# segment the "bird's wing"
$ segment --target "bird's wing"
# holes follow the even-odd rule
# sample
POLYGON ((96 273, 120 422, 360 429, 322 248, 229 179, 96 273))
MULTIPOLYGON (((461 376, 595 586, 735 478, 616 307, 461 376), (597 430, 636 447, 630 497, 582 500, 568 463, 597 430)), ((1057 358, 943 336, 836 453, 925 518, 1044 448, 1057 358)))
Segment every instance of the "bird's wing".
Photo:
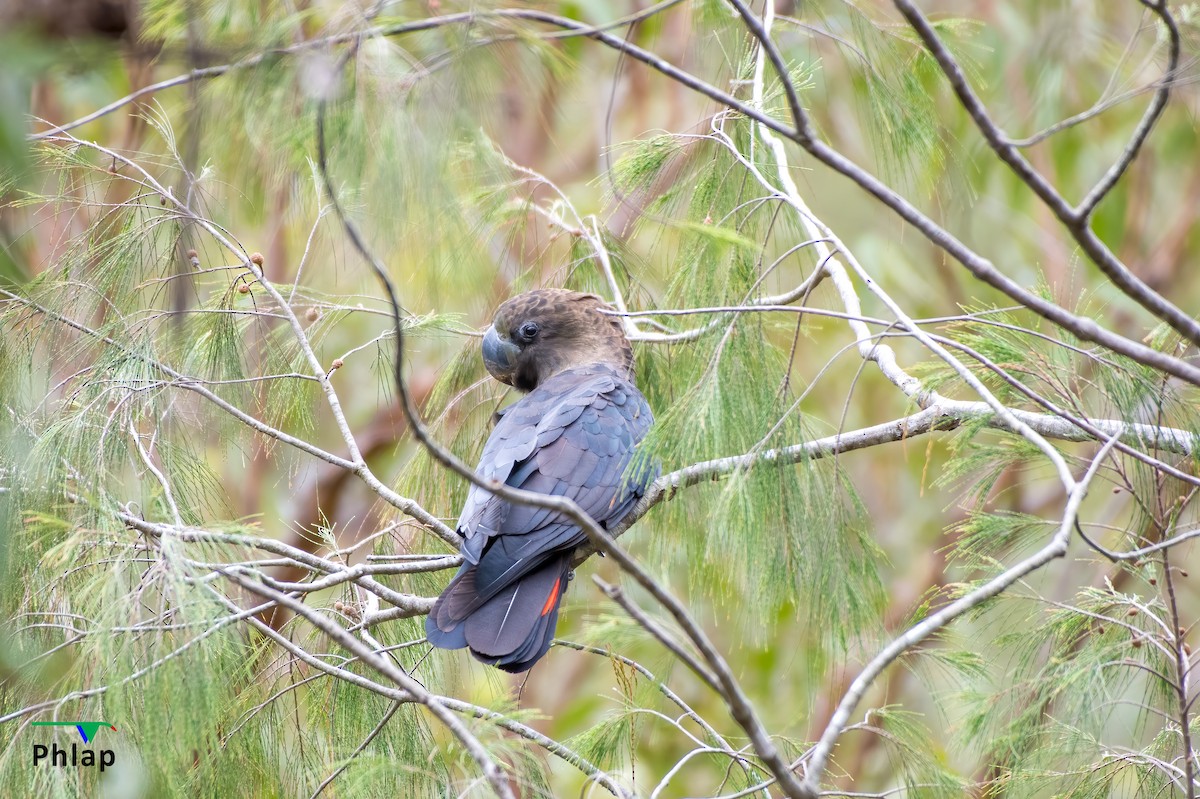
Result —
MULTIPOLYGON (((587 537, 572 520, 552 510, 509 503, 486 490, 472 486, 457 528, 463 537, 464 564, 433 607, 425 623, 429 642, 446 649, 468 646, 478 658, 509 671, 524 671, 546 652, 553 637, 559 605, 569 577, 571 551, 587 537)), ((654 478, 658 469, 630 469, 635 450, 652 423, 652 414, 641 393, 611 367, 596 365, 561 372, 510 408, 501 418, 485 446, 477 474, 517 488, 572 499, 596 521, 608 527, 621 519, 654 478)))
MULTIPOLYGON (((607 526, 622 518, 655 476, 648 468, 626 474, 637 446, 654 419, 641 392, 609 368, 596 366, 561 372, 509 409, 488 439, 478 471, 481 477, 500 480, 511 487, 572 499, 597 522, 607 526)), ((470 582, 445 600, 448 617, 461 619, 523 577, 586 540, 586 536, 572 520, 552 510, 509 503, 480 488, 472 486, 457 528, 463 536, 464 572, 471 568, 470 582)), ((505 618, 529 618, 515 607, 505 618)), ((527 591, 533 603, 541 606, 547 597, 535 598, 527 591)), ((518 591, 512 602, 519 604, 524 600, 518 591)))

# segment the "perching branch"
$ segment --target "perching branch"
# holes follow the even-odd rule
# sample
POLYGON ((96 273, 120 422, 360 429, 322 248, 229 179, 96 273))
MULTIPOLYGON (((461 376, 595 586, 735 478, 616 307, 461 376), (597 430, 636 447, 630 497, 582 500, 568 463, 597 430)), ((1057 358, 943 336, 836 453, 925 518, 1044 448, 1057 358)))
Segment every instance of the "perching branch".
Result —
POLYGON ((341 208, 328 170, 324 123, 324 103, 318 110, 317 126, 318 166, 330 196, 330 201, 352 243, 382 284, 393 308, 396 352, 393 376, 401 402, 415 438, 437 461, 473 484, 511 502, 553 510, 574 521, 588 537, 591 545, 611 558, 666 608, 701 654, 708 667, 713 671, 722 696, 734 717, 750 738, 756 752, 790 796, 797 799, 803 796, 798 780, 785 768, 785 764, 726 662, 680 602, 671 595, 611 538, 609 532, 603 529, 571 499, 512 488, 495 480, 485 480, 430 436, 411 399, 404 375, 404 351, 401 309, 395 287, 386 268, 368 247, 358 229, 341 208))
MULTIPOLYGON (((789 141, 873 195, 984 282, 995 287, 1076 337, 1101 345, 1162 372, 1165 387, 1168 374, 1199 386, 1200 371, 1183 347, 1169 354, 1101 327, 1091 319, 1071 313, 1022 286, 929 219, 897 193, 823 141, 790 78, 788 62, 772 37, 774 4, 768 1, 760 19, 746 0, 730 0, 757 45, 754 76, 725 91, 631 42, 636 38, 608 32, 657 13, 677 2, 671 0, 599 28, 529 8, 446 15, 399 25, 367 27, 250 56, 233 64, 194 72, 152 86, 66 126, 35 136, 70 147, 89 147, 112 161, 114 174, 138 187, 140 198, 160 199, 168 210, 150 224, 187 220, 232 254, 235 263, 219 269, 240 270, 244 288, 262 286, 251 298, 263 304, 252 311, 198 308, 195 313, 248 315, 282 321, 300 349, 303 366, 296 372, 278 368, 274 374, 224 380, 193 378, 123 342, 119 334, 105 335, 101 324, 84 322, 6 290, 0 296, 53 324, 67 326, 100 345, 149 367, 152 377, 110 378, 80 370, 54 387, 54 393, 74 381, 101 387, 101 399, 93 399, 86 411, 113 402, 108 421, 144 418, 128 411, 141 397, 181 389, 192 392, 246 427, 357 476, 374 494, 414 518, 452 545, 459 541, 454 531, 415 502, 399 495, 368 469, 351 425, 332 380, 337 368, 318 361, 315 335, 302 324, 304 305, 293 303, 313 234, 291 287, 263 272, 261 260, 249 259, 237 239, 215 220, 206 220, 145 167, 115 151, 60 134, 68 128, 102 116, 148 92, 225 75, 279 56, 289 56, 318 47, 345 45, 337 73, 354 59, 364 37, 398 36, 456 25, 473 32, 464 49, 536 35, 541 38, 585 37, 652 68, 691 91, 719 104, 723 109, 711 117, 712 133, 686 138, 716 143, 730 152, 736 162, 729 169, 749 187, 752 200, 738 205, 727 219, 744 212, 747 223, 764 207, 774 214, 763 244, 752 289, 725 306, 657 311, 630 310, 606 247, 599 217, 578 213, 567 194, 533 169, 510 162, 508 166, 551 185, 564 203, 531 208, 555 226, 585 238, 595 257, 596 276, 610 293, 630 339, 664 347, 672 358, 679 350, 670 349, 724 328, 725 336, 710 363, 716 363, 734 328, 743 333, 765 313, 821 314, 845 320, 850 341, 811 379, 814 385, 845 352, 857 352, 863 361, 859 371, 878 370, 896 391, 885 385, 883 394, 904 407, 885 412, 900 417, 881 424, 843 431, 811 441, 766 448, 786 419, 810 401, 811 387, 805 389, 767 435, 741 454, 681 466, 657 479, 617 528, 602 529, 571 501, 520 491, 479 479, 472 469, 435 439, 406 380, 406 356, 411 356, 404 337, 408 332, 397 286, 406 286, 374 252, 344 205, 328 162, 327 101, 321 100, 317 115, 317 173, 325 198, 318 196, 319 213, 332 212, 352 245, 367 263, 387 294, 389 312, 371 310, 388 316, 393 329, 346 351, 351 355, 392 338, 396 349, 393 378, 411 434, 434 460, 463 479, 513 503, 539 506, 573 521, 588 535, 588 544, 577 553, 576 565, 596 551, 609 555, 675 622, 670 628, 653 620, 656 616, 639 607, 620 587, 603 584, 602 589, 718 696, 750 743, 736 750, 697 714, 694 719, 715 742, 712 746, 685 730, 683 715, 674 720, 649 709, 635 710, 670 722, 696 744, 661 777, 656 795, 701 755, 719 755, 723 766, 761 769, 764 763, 772 780, 728 796, 774 791, 795 798, 819 795, 859 795, 818 790, 838 741, 852 728, 847 722, 881 675, 919 643, 1065 553, 1072 526, 1091 548, 1117 562, 1133 562, 1192 540, 1198 533, 1193 530, 1133 551, 1118 552, 1099 545, 1087 535, 1078 515, 1083 496, 1105 459, 1119 451, 1141 461, 1134 468, 1149 467, 1158 481, 1170 478, 1195 483, 1190 457, 1197 451, 1195 433, 1187 428, 1186 414, 1164 418, 1162 397, 1154 419, 1149 399, 1128 421, 1094 416, 1118 416, 1125 411, 1096 410, 1086 402, 1091 390, 1107 400, 1101 380, 1085 370, 1114 369, 1122 378, 1137 372, 1085 344, 1077 347, 1047 335, 1027 331, 1088 360, 1079 374, 1045 378, 1052 388, 1045 396, 1024 383, 1023 374, 1042 380, 1041 373, 1016 356, 1011 363, 1002 355, 993 360, 951 338, 926 331, 935 321, 912 318, 876 280, 881 274, 872 263, 862 264, 840 238, 808 206, 792 176, 787 145, 789 141), (797 761, 782 754, 739 680, 738 663, 728 662, 689 609, 614 541, 660 502, 674 498, 680 489, 753 469, 780 468, 965 426, 1003 431, 1033 444, 1053 467, 1065 493, 1064 515, 1050 541, 1035 554, 925 618, 879 652, 840 698, 818 744, 797 761), (257 389, 269 380, 302 380, 317 383, 346 453, 342 456, 275 428, 223 398, 221 386, 248 385, 257 389), (900 363, 889 341, 901 336, 914 340, 943 361, 977 397, 966 401, 941 394, 900 363), (816 266, 798 286, 774 297, 761 296, 776 267, 796 252, 813 256, 816 266), (787 219, 801 240, 763 270, 777 217, 787 219), (694 328, 674 333, 646 316, 655 313, 704 313, 717 317, 694 328), (780 81, 791 122, 773 119, 766 109, 768 62, 780 81), (1102 444, 1081 478, 1075 479, 1067 461, 1082 448, 1059 447, 1056 442, 1096 442, 1102 444), (1037 412, 1011 407, 989 388, 996 384, 979 367, 992 372, 1033 403, 1037 412), (842 309, 834 311, 807 307, 820 283, 833 286, 830 294, 842 309), (882 303, 891 319, 865 316, 863 301, 882 303), (510 24, 528 21, 554 29, 552 33, 533 33, 510 24), (490 27, 517 32, 488 38, 478 36, 478 31, 490 27), (1074 378, 1085 386, 1078 400, 1068 386, 1074 378), (738 151, 747 130, 752 137, 748 155, 738 151), (1048 400, 1061 384, 1063 401, 1048 400), (801 779, 796 770, 807 766, 801 779)), ((108 497, 72 499, 90 504, 97 513, 113 515, 127 527, 144 535, 134 543, 119 542, 135 552, 129 563, 146 563, 160 569, 180 563, 188 572, 183 581, 210 591, 230 612, 215 623, 216 630, 244 620, 282 650, 288 668, 298 664, 393 701, 391 713, 403 702, 433 703, 429 710, 458 736, 447 720, 455 712, 494 722, 570 763, 615 795, 626 796, 630 793, 591 763, 555 741, 500 714, 427 691, 410 672, 395 667, 388 650, 421 645, 418 640, 387 648, 374 638, 375 626, 389 619, 406 618, 428 612, 432 599, 388 587, 379 581, 380 575, 400 575, 454 568, 462 562, 458 556, 430 555, 391 556, 396 562, 380 559, 352 565, 352 553, 343 549, 323 558, 265 538, 213 531, 183 522, 193 510, 182 475, 171 475, 166 468, 165 449, 145 435, 144 421, 112 428, 132 443, 128 467, 151 483, 150 490, 160 494, 170 523, 148 520, 130 504, 109 501, 108 497), (271 607, 287 607, 337 642, 352 641, 352 658, 317 653, 262 625, 252 614, 271 607), (237 555, 237 563, 220 563, 221 557, 184 558, 176 543, 198 549, 209 544, 260 551, 253 555, 237 555), (254 610, 242 610, 218 589, 224 580, 248 593, 266 597, 254 610), (331 609, 306 606, 316 591, 341 590, 348 604, 335 603, 331 609), (297 566, 299 576, 280 581, 263 573, 267 568, 281 565, 297 566), (365 677, 348 666, 356 660, 376 670, 385 680, 365 677), (415 683, 425 694, 413 694, 406 679, 415 683)), ((924 23, 933 43, 924 43, 946 73, 963 106, 971 113, 970 100, 977 104, 972 117, 988 139, 984 124, 991 125, 999 143, 1014 160, 1009 165, 1052 210, 1057 202, 1081 232, 1076 235, 1085 252, 1100 264, 1106 252, 1121 279, 1133 277, 1093 234, 1088 223, 1092 213, 1137 157, 1178 79, 1179 33, 1164 3, 1145 3, 1163 22, 1172 51, 1166 77, 1158 84, 1151 105, 1119 159, 1077 208, 1071 208, 1051 183, 1019 154, 1018 146, 997 129, 930 23, 926 22, 910 0, 894 0, 899 8, 912 10, 910 22, 920 35, 924 23), (1091 239, 1100 256, 1087 248, 1091 239)), ((101 633, 100 626, 64 612, 45 620, 33 618, 28 629, 46 628, 69 636, 63 648, 101 633)), ((477 739, 457 738, 479 766, 489 786, 500 795, 513 787, 477 739)), ((1167 319, 1182 312, 1152 291, 1143 298, 1188 339, 1196 341, 1176 325, 1200 329, 1189 317, 1167 319)), ((100 687, 23 709, 18 715, 38 713, 69 700, 102 695, 110 686, 100 687)), ((167 606, 146 625, 130 625, 129 630, 176 629, 167 606)), ((1114 459, 1113 471, 1127 488, 1139 474, 1127 475, 1128 463, 1114 459)), ((1181 619, 1177 629, 1162 633, 1174 639, 1176 660, 1183 645, 1185 621, 1181 619)), ((1126 293, 1143 291, 1144 284, 1114 282, 1126 293)), ((387 716, 355 751, 356 756, 387 723, 387 716)), ((175 658, 202 639, 192 639, 166 657, 175 658)), ((64 578, 97 564, 88 563, 68 569, 64 578)), ((119 313, 115 300, 102 307, 105 314, 119 313)), ((160 319, 160 313, 137 316, 138 323, 160 319)), ((318 794, 341 772, 334 772, 317 789, 318 794)), ((100 563, 122 563, 124 552, 100 563)), ((1042 517, 1048 512, 1041 505, 1028 511, 1042 517)), ((1112 501, 1118 508, 1127 498, 1115 495, 1112 501)), ((65 284, 77 291, 85 280, 65 284)), ((459 394, 472 397, 477 384, 459 394)), ((676 702, 690 719, 687 703, 676 702)), ((795 341, 800 341, 801 327, 797 323, 795 341)), ((105 542, 88 542, 87 547, 103 546, 105 542)), ((1181 704, 1186 725, 1188 704, 1181 704)), ((101 289, 88 287, 107 301, 101 289)), ((1096 522, 1101 529, 1121 529, 1096 522)), ((1118 620, 1109 623, 1137 629, 1118 620)), ((787 360, 796 360, 796 345, 787 360)), ((1128 665, 1118 657, 1111 664, 1128 665)), ((451 60, 442 52, 439 63, 451 60)), ((765 335, 775 335, 764 323, 765 335)), ((618 661, 633 669, 630 660, 618 661)), ((278 694, 259 707, 268 706, 278 694)))

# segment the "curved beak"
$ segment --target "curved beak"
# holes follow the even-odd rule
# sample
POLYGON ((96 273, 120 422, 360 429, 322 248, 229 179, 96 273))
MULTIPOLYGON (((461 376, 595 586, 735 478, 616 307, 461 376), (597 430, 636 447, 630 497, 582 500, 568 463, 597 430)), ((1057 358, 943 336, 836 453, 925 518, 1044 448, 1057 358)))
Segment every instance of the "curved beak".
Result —
POLYGON ((485 365, 489 373, 496 379, 511 386, 511 379, 517 356, 521 349, 509 340, 500 336, 491 325, 485 333, 482 343, 482 354, 485 365))

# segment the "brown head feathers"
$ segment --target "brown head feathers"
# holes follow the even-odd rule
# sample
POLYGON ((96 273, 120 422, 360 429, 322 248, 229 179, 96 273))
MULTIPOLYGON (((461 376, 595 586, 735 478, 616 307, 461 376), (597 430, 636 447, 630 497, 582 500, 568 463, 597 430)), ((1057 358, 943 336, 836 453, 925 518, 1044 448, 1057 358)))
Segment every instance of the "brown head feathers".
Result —
POLYGON ((566 369, 594 363, 603 363, 615 367, 629 379, 633 377, 633 354, 619 318, 601 311, 611 311, 611 307, 598 296, 562 289, 537 289, 516 296, 503 303, 497 311, 491 328, 485 335, 483 350, 485 362, 493 377, 523 391, 530 391, 550 377, 566 369))

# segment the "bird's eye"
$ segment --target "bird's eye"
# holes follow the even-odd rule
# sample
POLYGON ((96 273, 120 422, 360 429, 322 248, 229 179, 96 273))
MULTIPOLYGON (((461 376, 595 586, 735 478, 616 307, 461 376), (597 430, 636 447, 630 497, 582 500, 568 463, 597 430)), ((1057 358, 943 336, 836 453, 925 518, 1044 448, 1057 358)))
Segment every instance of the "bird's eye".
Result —
POLYGON ((538 324, 531 322, 527 322, 520 327, 519 334, 521 338, 527 341, 532 341, 538 333, 540 329, 538 324))

